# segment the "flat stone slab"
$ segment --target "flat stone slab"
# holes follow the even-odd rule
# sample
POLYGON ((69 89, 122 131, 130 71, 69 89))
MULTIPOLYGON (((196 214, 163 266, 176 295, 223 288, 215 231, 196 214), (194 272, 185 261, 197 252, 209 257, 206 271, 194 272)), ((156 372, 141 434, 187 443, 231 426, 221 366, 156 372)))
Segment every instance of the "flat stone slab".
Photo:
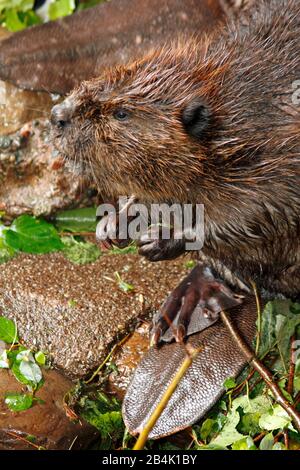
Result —
POLYGON ((66 415, 63 403, 64 396, 71 388, 73 384, 59 373, 53 370, 47 371, 43 369, 43 376, 46 382, 36 394, 44 403, 35 404, 32 408, 21 412, 13 412, 9 410, 3 399, 6 393, 11 392, 21 393, 24 387, 13 376, 10 371, 1 369, 0 372, 0 450, 35 450, 40 446, 45 449, 50 450, 67 450, 71 447, 74 449, 83 449, 100 437, 97 430, 82 419, 77 423, 70 420, 66 415), (31 442, 27 437, 33 436, 31 442))
MULTIPOLYGON (((49 141, 49 121, 43 120, 29 122, 19 131, 8 136, 0 136, 0 210, 5 211, 6 216, 15 217, 21 214, 28 213, 38 216, 43 215, 48 215, 62 209, 73 207, 93 205, 91 197, 91 186, 83 176, 75 176, 71 169, 67 167, 61 159, 53 156, 53 147, 49 141)), ((14 103, 9 106, 14 109, 14 103)))
POLYGON ((174 261, 151 263, 137 255, 116 255, 106 254, 99 258, 97 262, 81 266, 72 264, 59 253, 47 255, 21 255, 2 265, 0 273, 0 314, 15 320, 20 336, 29 347, 37 348, 50 355, 54 366, 62 369, 72 378, 80 377, 96 367, 104 358, 112 344, 145 314, 146 310, 158 308, 168 294, 188 271, 184 264, 187 258, 180 258, 174 261), (124 281, 134 286, 134 292, 125 293, 121 290, 115 277, 117 271, 124 281))

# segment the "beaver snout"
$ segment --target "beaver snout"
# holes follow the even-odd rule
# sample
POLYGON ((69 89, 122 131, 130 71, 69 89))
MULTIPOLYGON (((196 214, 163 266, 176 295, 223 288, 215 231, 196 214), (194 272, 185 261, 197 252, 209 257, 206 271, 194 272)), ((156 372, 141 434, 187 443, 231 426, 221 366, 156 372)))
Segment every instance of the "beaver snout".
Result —
POLYGON ((73 113, 73 106, 67 101, 69 100, 66 100, 61 103, 54 106, 51 111, 51 124, 55 127, 61 129, 65 128, 71 121, 73 113))

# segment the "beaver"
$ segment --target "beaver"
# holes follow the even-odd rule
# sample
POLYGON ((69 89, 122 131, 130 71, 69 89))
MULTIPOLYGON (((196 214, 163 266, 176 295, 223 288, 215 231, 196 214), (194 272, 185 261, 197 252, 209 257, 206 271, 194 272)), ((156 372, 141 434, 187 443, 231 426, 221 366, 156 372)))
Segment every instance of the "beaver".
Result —
MULTIPOLYGON (((168 44, 127 66, 121 66, 103 73, 100 77, 84 82, 61 103, 53 108, 51 118, 55 145, 64 157, 80 164, 82 171, 90 173, 102 191, 113 197, 124 194, 134 194, 140 201, 155 202, 205 204, 205 239, 200 255, 202 262, 234 289, 237 285, 249 289, 252 280, 261 291, 297 299, 300 289, 300 110, 293 98, 295 85, 300 78, 300 5, 298 0, 264 0, 249 10, 247 21, 233 23, 209 37, 179 40, 176 44, 168 44)), ((177 338, 184 338, 191 313, 203 298, 224 289, 219 279, 208 285, 203 276, 203 265, 199 264, 181 287, 175 290, 161 316, 154 333, 157 342, 168 327, 165 314, 172 320, 181 308, 177 338)), ((140 242, 140 252, 150 259, 159 260, 180 255, 185 251, 185 242, 146 239, 140 242)))

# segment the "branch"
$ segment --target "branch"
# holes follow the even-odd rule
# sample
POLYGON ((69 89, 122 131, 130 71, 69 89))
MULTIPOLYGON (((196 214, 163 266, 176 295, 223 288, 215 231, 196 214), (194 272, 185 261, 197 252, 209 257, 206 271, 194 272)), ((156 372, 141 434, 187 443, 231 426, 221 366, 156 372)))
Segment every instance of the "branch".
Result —
POLYGON ((228 316, 223 310, 221 313, 221 318, 231 335, 237 345, 251 366, 259 373, 266 384, 272 392, 275 399, 277 403, 281 405, 292 419, 298 431, 300 432, 300 415, 288 401, 283 395, 278 385, 274 382, 273 377, 270 371, 256 358, 254 353, 244 340, 240 335, 233 325, 228 316))
POLYGON ((181 366, 178 370, 176 374, 162 397, 161 400, 150 417, 136 442, 135 447, 134 445, 133 450, 142 450, 148 438, 148 436, 151 431, 165 408, 183 376, 191 365, 194 359, 200 350, 189 347, 186 345, 187 354, 181 366))

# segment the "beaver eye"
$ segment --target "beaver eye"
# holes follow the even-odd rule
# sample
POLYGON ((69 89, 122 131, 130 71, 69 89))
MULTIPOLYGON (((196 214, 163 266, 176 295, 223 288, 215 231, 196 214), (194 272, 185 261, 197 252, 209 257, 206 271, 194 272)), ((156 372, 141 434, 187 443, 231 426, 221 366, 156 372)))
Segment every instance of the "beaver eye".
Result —
POLYGON ((129 113, 125 110, 120 108, 120 109, 115 110, 113 114, 114 118, 120 121, 124 121, 128 119, 129 115, 129 113))

